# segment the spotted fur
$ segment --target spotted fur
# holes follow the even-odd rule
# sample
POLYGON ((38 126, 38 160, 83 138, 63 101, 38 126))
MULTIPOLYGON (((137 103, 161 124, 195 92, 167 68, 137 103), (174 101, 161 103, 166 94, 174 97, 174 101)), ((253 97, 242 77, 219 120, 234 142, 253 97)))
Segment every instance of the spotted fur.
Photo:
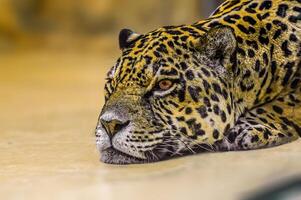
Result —
POLYGON ((106 102, 101 113, 96 131, 97 145, 101 153, 101 161, 108 163, 123 164, 153 162, 173 157, 205 151, 248 150, 276 146, 299 139, 301 132, 300 104, 301 100, 300 74, 301 38, 301 0, 227 0, 209 18, 190 25, 163 27, 146 34, 140 35, 126 29, 121 31, 119 40, 122 55, 109 72, 105 89, 106 102), (173 83, 167 90, 163 90, 158 83, 163 80, 168 80, 168 84, 173 83))

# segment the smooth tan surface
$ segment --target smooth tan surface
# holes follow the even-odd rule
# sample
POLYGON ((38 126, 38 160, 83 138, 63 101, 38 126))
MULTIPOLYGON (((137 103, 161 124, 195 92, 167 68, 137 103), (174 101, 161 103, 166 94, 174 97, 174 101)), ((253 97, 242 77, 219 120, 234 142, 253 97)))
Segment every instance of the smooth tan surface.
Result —
POLYGON ((94 129, 100 109, 103 103, 103 90, 104 78, 107 70, 114 62, 117 55, 113 56, 102 53, 53 51, 29 51, 18 53, 1 53, 0 58, 0 192, 1 199, 74 199, 124 200, 149 199, 239 199, 264 185, 274 183, 284 178, 301 175, 301 140, 293 143, 272 149, 244 152, 214 153, 202 154, 153 164, 128 166, 111 166, 99 162, 99 156, 94 143, 94 129))

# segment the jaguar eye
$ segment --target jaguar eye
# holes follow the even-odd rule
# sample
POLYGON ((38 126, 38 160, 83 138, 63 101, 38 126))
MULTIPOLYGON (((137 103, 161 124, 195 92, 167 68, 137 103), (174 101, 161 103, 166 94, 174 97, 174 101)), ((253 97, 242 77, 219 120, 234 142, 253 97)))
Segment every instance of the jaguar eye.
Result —
POLYGON ((173 85, 173 82, 169 80, 164 80, 160 81, 158 85, 161 91, 162 90, 166 90, 170 89, 173 85))

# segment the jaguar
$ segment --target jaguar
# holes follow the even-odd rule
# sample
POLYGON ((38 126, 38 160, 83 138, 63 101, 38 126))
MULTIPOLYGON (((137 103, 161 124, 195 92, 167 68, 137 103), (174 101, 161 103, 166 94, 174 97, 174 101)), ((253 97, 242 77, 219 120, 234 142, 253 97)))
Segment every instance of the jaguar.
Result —
POLYGON ((171 26, 162 27, 145 34, 140 34, 128 29, 121 30, 119 36, 119 44, 122 54, 108 73, 105 88, 105 103, 101 111, 96 128, 96 143, 102 162, 112 164, 128 164, 149 163, 202 152, 242 151, 273 147, 297 140, 301 135, 301 22, 301 0, 227 0, 206 19, 189 25, 171 26))

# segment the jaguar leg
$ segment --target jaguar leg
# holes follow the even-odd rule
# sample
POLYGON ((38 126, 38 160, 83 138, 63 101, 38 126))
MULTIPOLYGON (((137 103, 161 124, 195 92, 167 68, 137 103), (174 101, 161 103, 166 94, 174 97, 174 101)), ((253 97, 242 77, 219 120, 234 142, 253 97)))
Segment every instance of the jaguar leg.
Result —
POLYGON ((219 145, 219 149, 231 151, 238 150, 248 150, 272 147, 284 144, 298 139, 301 135, 301 111, 300 100, 298 100, 297 96, 292 93, 284 97, 280 97, 271 103, 256 108, 248 112, 238 120, 235 126, 227 132, 225 138, 219 145))

